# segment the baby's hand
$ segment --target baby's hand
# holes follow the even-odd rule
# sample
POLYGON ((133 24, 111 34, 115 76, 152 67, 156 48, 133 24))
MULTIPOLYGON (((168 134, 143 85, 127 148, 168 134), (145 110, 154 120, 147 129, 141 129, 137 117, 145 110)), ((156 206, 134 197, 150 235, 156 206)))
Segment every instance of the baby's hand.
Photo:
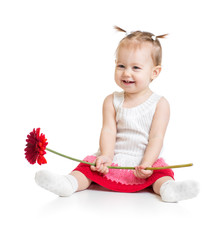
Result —
POLYGON ((138 165, 140 166, 135 167, 134 174, 137 178, 146 178, 150 177, 153 173, 153 171, 151 170, 143 170, 146 168, 151 166, 142 165, 138 165))
POLYGON ((109 171, 108 167, 106 166, 110 166, 112 163, 112 159, 109 157, 101 155, 102 156, 97 157, 95 162, 96 164, 96 166, 92 166, 90 167, 92 171, 97 171, 103 174, 107 174, 109 171))

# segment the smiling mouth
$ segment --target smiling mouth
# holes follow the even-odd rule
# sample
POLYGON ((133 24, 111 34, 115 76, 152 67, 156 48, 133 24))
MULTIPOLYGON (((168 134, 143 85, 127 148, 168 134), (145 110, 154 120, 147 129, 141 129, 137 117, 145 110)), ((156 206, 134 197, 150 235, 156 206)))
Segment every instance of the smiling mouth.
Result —
POLYGON ((130 81, 124 80, 122 81, 126 84, 130 84, 135 83, 134 81, 130 81))

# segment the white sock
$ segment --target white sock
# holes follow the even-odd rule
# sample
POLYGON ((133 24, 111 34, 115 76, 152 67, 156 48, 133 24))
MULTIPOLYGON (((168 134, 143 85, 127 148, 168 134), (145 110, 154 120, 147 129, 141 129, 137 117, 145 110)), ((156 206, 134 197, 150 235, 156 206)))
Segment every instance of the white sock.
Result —
POLYGON ((56 194, 60 196, 65 197, 69 196, 73 193, 78 189, 78 184, 77 180, 74 176, 70 175, 61 175, 50 172, 45 170, 41 170, 41 171, 36 172, 35 176, 35 180, 37 184, 43 188, 56 194))
POLYGON ((181 200, 184 200, 192 198, 197 196, 199 192, 199 185, 197 182, 190 180, 180 182, 176 182, 172 180, 170 180, 161 185, 160 194, 163 201, 168 202, 177 202, 181 200))

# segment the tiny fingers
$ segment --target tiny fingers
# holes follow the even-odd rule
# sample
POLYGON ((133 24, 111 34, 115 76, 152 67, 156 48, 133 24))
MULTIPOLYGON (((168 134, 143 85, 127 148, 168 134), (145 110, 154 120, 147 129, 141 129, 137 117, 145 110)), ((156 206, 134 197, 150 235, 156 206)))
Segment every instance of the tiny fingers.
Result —
POLYGON ((101 169, 96 170, 99 172, 103 174, 107 174, 109 170, 108 171, 108 167, 102 164, 100 168, 101 169))
POLYGON ((98 159, 97 158, 96 165, 96 169, 99 170, 101 168, 102 164, 102 162, 98 159))
POLYGON ((137 178, 144 178, 143 174, 142 174, 139 166, 138 166, 136 167, 135 168, 135 172, 134 173, 137 178))
POLYGON ((100 167, 101 162, 97 159, 96 159, 94 163, 96 165, 91 165, 90 168, 92 171, 98 171, 98 170, 100 167))
POLYGON ((144 176, 145 174, 146 178, 150 177, 152 175, 153 171, 149 170, 141 170, 144 171, 144 176))
POLYGON ((96 165, 94 167, 93 165, 91 166, 90 167, 92 171, 96 171, 103 174, 107 174, 109 171, 108 167, 105 165, 100 161, 96 161, 96 165))
POLYGON ((153 172, 154 171, 148 170, 143 170, 145 169, 140 166, 136 166, 138 167, 135 167, 134 175, 139 178, 147 178, 151 176, 153 172))
POLYGON ((96 167, 92 165, 90 167, 92 171, 96 171, 96 167))

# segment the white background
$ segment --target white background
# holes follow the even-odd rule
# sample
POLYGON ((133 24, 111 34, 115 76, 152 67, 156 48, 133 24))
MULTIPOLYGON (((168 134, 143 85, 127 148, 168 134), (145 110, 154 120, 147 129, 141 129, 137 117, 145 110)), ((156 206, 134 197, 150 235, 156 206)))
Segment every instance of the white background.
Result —
POLYGON ((1 166, 0 183, 1 201, 0 210, 2 239, 20 238, 25 239, 83 239, 87 238, 94 239, 140 238, 145 239, 187 239, 203 237, 214 239, 216 235, 214 222, 211 218, 216 212, 216 150, 216 79, 216 56, 217 52, 216 13, 215 1, 208 0, 204 1, 180 1, 112 0, 108 1, 92 0, 74 1, 22 0, 18 1, 2 0, 0 4, 0 85, 0 132, 1 166), (101 124, 101 115, 102 103, 106 95, 121 90, 114 83, 114 71, 115 51, 118 43, 124 35, 113 30, 113 25, 117 25, 129 31, 138 30, 149 31, 157 35, 169 33, 169 37, 161 41, 163 49, 163 69, 159 77, 151 85, 152 90, 166 97, 171 104, 171 118, 165 141, 165 158, 169 164, 194 162, 194 167, 175 170, 176 180, 194 179, 200 182, 201 192, 197 198, 175 204, 166 204, 148 190, 131 194, 110 192, 96 187, 76 194, 69 198, 60 198, 38 187, 34 181, 34 175, 37 170, 46 169, 63 174, 70 172, 78 163, 47 153, 48 164, 43 166, 31 165, 24 158, 25 139, 28 133, 39 126, 48 139, 50 148, 76 158, 81 159, 97 150, 101 124))

